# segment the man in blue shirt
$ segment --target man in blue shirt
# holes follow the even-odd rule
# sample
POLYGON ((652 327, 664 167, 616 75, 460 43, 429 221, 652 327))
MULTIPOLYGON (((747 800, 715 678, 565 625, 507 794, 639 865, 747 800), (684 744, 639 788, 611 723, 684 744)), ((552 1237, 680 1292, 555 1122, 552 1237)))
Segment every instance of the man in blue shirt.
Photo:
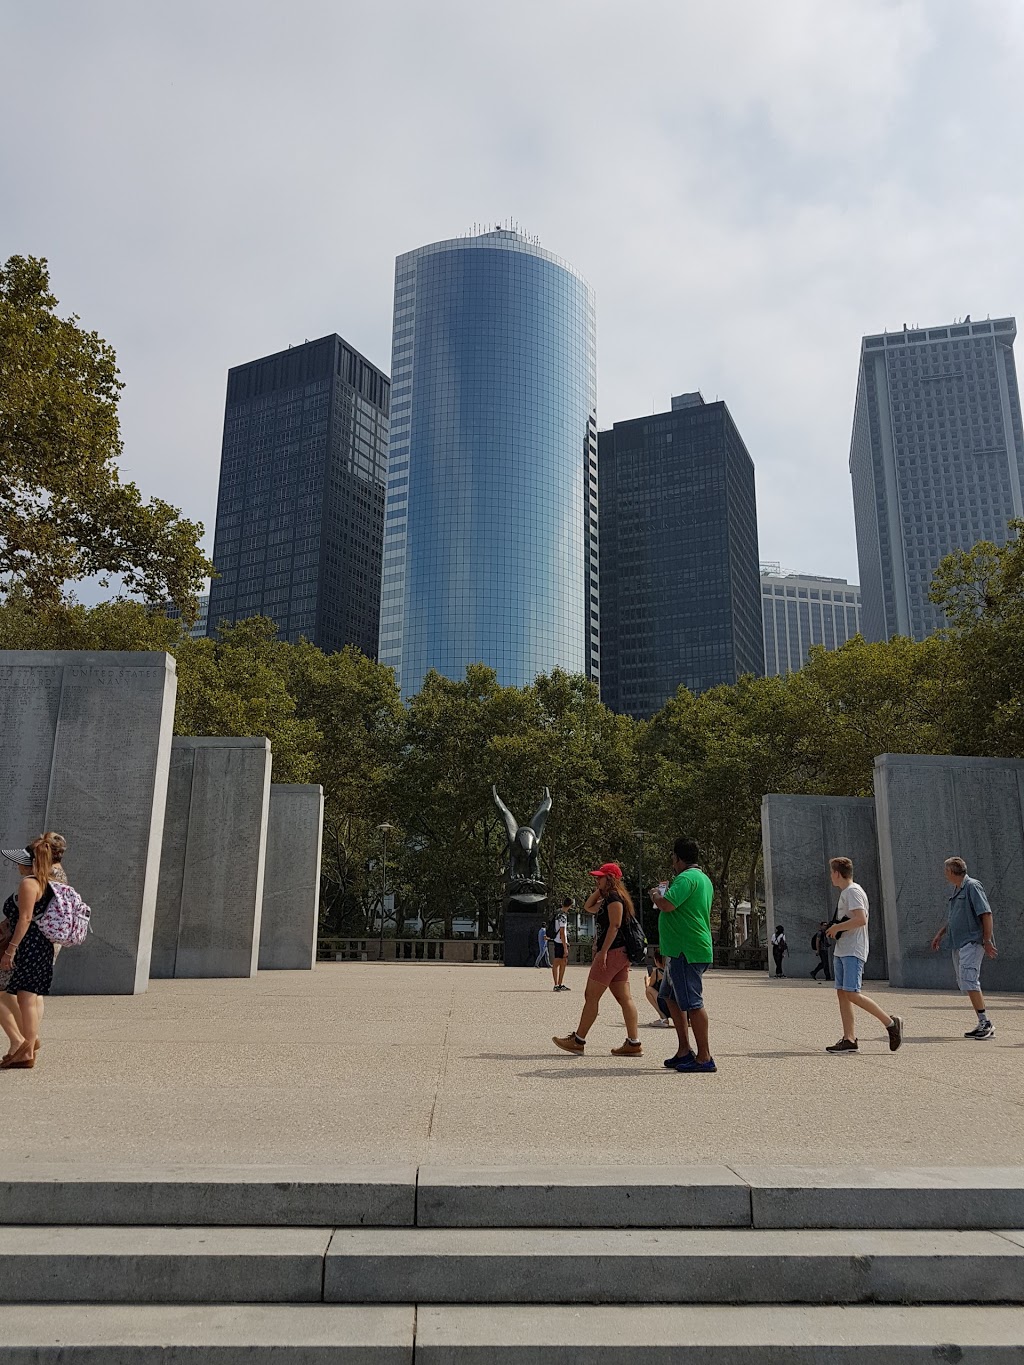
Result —
POLYGON ((961 857, 951 857, 944 862, 944 874, 953 889, 948 902, 947 921, 936 933, 931 944, 933 950, 938 951, 948 931, 958 988, 968 995, 976 1011, 978 1020, 976 1028, 965 1033, 965 1038, 985 1041, 994 1037, 994 1028, 987 1015, 980 982, 980 969, 985 955, 993 959, 998 955, 994 940, 992 911, 985 892, 980 882, 968 876, 966 863, 961 857))

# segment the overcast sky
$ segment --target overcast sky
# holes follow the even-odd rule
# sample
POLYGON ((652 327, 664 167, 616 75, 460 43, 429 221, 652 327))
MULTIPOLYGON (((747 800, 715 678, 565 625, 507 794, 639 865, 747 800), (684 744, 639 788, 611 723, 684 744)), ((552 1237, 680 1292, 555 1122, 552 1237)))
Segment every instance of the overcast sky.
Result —
POLYGON ((598 297, 599 426, 668 407, 670 394, 696 388, 728 402, 757 467, 760 556, 806 572, 858 578, 847 458, 861 335, 881 329, 1017 313, 1023 307, 1024 3, 1016 0, 468 0, 204 0, 0 0, 0 253, 46 255, 63 312, 73 311, 115 345, 126 386, 122 404, 125 474, 213 528, 227 367, 335 330, 388 370, 394 257, 402 251, 510 216, 585 273, 598 297))

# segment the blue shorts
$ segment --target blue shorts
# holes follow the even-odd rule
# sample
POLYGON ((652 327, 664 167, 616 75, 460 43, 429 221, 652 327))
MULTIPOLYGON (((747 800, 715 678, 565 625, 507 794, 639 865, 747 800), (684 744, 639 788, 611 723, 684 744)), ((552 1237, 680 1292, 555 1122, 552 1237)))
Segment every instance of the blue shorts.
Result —
POLYGON ((961 992, 968 993, 981 990, 980 971, 985 957, 983 943, 969 943, 951 951, 958 987, 961 992))
POLYGON ((679 1008, 685 1011, 703 1009, 702 978, 708 964, 704 963, 691 964, 684 955, 680 956, 666 959, 666 968, 661 990, 665 998, 674 999, 679 1008))
POLYGON ((855 955, 844 956, 836 955, 833 960, 834 972, 834 982, 836 990, 854 993, 861 991, 865 963, 855 955))

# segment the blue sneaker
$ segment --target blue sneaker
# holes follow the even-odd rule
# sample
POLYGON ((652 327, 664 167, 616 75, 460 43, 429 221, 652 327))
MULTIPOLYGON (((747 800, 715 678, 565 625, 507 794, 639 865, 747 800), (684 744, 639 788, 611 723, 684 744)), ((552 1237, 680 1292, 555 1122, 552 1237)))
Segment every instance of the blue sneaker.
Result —
POLYGON ((695 1056, 691 1050, 682 1057, 674 1056, 664 1060, 663 1064, 665 1068, 676 1069, 681 1062, 695 1061, 695 1056))
POLYGON ((695 1056, 691 1053, 689 1057, 681 1059, 677 1062, 675 1069, 681 1073, 714 1073, 718 1071, 713 1058, 703 1063, 697 1061, 695 1056))

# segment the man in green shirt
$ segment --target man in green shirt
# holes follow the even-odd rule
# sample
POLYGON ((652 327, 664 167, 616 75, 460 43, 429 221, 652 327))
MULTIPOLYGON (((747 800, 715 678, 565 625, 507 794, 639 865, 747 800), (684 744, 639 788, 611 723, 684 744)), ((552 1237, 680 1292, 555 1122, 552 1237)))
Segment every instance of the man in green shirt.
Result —
POLYGON ((705 970, 713 961, 710 915, 713 899, 713 883, 698 866, 699 848, 693 839, 680 838, 675 841, 672 859, 673 876, 670 883, 651 889, 651 897, 659 912, 659 947, 667 962, 662 988, 678 1037, 677 1055, 665 1061, 666 1066, 685 1073, 714 1073, 717 1069, 709 1049, 708 1039, 709 1023, 703 1000, 702 979, 705 970), (695 1049, 689 1042, 692 1027, 695 1049))

